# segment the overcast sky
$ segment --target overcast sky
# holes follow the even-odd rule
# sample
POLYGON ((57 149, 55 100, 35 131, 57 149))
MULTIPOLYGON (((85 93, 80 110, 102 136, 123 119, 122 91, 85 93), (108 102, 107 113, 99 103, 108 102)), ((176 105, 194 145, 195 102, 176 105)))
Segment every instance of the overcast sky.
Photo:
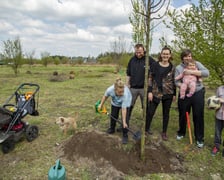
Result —
MULTIPOLYGON (((40 54, 43 52, 48 52, 52 55, 79 56, 96 56, 107 51, 111 51, 111 43, 115 41, 120 37, 124 38, 128 45, 130 45, 130 50, 133 51, 131 44, 132 40, 132 29, 128 18, 132 9, 131 10, 130 0, 114 0, 112 1, 102 0, 22 0, 0 0, 0 35, 1 47, 0 52, 2 52, 3 45, 3 41, 10 39, 12 40, 19 36, 21 41, 24 54, 35 51, 35 57, 40 58, 40 54)), ((162 23, 153 31, 153 41, 151 51, 151 53, 155 53, 159 52, 161 48, 158 40, 163 36, 169 41, 174 38, 171 32, 166 29, 162 23)), ((189 5, 189 0, 171 0, 170 8, 186 9, 189 5)), ((197 0, 191 0, 194 4, 197 0)), ((154 24, 159 23, 155 21, 154 24)))

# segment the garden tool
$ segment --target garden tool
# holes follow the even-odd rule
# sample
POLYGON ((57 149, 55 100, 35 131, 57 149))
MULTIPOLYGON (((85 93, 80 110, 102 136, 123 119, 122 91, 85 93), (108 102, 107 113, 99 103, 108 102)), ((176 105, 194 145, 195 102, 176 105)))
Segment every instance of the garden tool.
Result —
POLYGON ((49 172, 48 173, 48 180, 65 180, 66 178, 66 171, 63 165, 60 164, 60 160, 58 158, 56 161, 56 164, 50 168, 49 172))
MULTIPOLYGON (((107 115, 120 124, 123 125, 122 121, 118 119, 117 119, 114 117, 109 113, 107 111, 104 105, 101 110, 98 108, 101 102, 99 99, 95 104, 95 107, 96 113, 105 114, 107 115)), ((127 130, 131 133, 133 134, 133 139, 136 140, 136 141, 141 139, 141 132, 139 131, 135 132, 131 129, 127 127, 127 130)))
POLYGON ((189 114, 190 113, 186 112, 186 117, 188 129, 189 135, 190 144, 192 144, 192 137, 191 130, 190 119, 189 114))

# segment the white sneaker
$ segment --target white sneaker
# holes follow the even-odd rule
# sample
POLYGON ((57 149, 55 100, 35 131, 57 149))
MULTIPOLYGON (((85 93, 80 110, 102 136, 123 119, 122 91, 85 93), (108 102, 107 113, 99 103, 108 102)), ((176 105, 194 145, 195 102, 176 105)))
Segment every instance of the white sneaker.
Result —
POLYGON ((198 148, 203 148, 204 144, 203 142, 196 141, 198 142, 196 143, 198 148))
POLYGON ((184 138, 185 137, 181 135, 177 135, 176 138, 178 140, 180 140, 184 138))

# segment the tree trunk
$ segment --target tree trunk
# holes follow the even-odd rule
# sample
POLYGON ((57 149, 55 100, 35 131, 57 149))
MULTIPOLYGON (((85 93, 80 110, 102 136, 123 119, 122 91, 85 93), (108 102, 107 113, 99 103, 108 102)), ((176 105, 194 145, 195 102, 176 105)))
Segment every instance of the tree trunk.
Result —
POLYGON ((150 6, 151 4, 151 0, 148 0, 147 8, 146 25, 147 25, 146 30, 146 50, 145 67, 145 72, 144 89, 144 95, 143 112, 143 120, 142 127, 141 132, 142 130, 141 143, 141 160, 145 161, 145 131, 146 117, 147 109, 148 97, 147 99, 148 93, 148 79, 149 61, 149 47, 150 43, 149 39, 150 35, 150 18, 151 14, 150 10, 151 10, 150 6))

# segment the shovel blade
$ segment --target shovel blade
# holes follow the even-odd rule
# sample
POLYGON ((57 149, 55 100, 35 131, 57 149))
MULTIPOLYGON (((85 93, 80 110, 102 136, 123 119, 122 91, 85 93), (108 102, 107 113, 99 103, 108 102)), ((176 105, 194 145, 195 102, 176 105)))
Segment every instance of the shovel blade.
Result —
POLYGON ((133 134, 133 138, 136 142, 137 141, 141 139, 141 133, 142 132, 138 131, 134 133, 133 134))

